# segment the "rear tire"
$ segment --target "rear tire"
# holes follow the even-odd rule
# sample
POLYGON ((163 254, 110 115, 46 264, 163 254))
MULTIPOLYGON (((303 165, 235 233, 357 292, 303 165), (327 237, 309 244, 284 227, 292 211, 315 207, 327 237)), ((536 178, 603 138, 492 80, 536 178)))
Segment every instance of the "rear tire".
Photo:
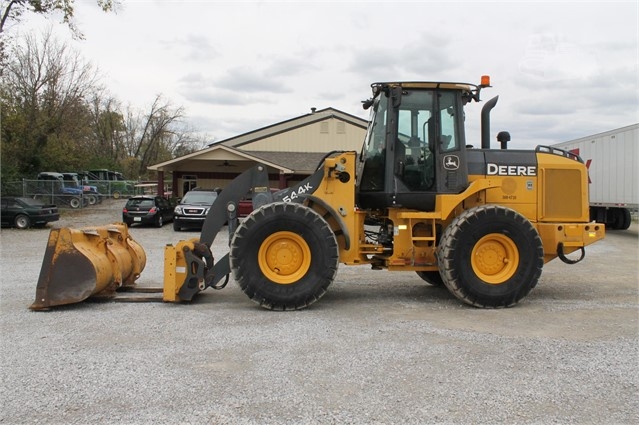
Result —
POLYGON ((14 220, 14 224, 16 228, 21 229, 26 229, 30 227, 31 225, 31 221, 29 217, 25 215, 19 214, 21 215, 16 216, 14 220))
POLYGON ((536 285, 540 276, 544 262, 543 244, 536 230, 526 218, 517 212, 508 208, 492 205, 484 205, 465 211, 452 221, 443 234, 437 253, 440 272, 444 283, 451 293, 464 302, 477 307, 490 308, 510 307, 516 304, 527 295, 536 285))
POLYGON ((324 295, 336 275, 339 258, 337 241, 333 232, 323 218, 313 210, 300 204, 279 202, 268 205, 256 210, 241 223, 231 240, 230 264, 236 280, 243 291, 254 301, 265 308, 273 310, 289 310, 302 309, 312 304, 324 295))
POLYGON ((443 280, 439 271, 416 271, 417 275, 426 282, 433 286, 444 286, 443 280))
POLYGON ((155 223, 156 227, 161 228, 164 224, 163 218, 161 214, 159 212, 155 223))

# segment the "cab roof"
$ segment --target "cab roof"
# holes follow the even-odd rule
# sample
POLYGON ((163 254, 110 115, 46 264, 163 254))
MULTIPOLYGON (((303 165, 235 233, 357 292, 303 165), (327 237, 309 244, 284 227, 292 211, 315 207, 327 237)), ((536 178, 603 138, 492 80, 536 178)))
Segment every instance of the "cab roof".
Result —
POLYGON ((478 89, 477 85, 468 83, 450 82, 426 82, 410 81, 408 82, 378 82, 371 84, 371 87, 377 87, 381 88, 386 87, 393 87, 398 86, 406 88, 420 88, 424 89, 428 88, 433 89, 446 89, 459 90, 468 92, 472 92, 478 89))
POLYGON ((462 92, 462 96, 470 100, 479 101, 479 94, 482 88, 486 87, 490 87, 490 82, 489 77, 482 77, 482 83, 478 85, 469 83, 451 82, 425 82, 414 81, 398 82, 379 82, 371 84, 374 98, 383 91, 399 87, 403 89, 433 89, 456 90, 462 92))

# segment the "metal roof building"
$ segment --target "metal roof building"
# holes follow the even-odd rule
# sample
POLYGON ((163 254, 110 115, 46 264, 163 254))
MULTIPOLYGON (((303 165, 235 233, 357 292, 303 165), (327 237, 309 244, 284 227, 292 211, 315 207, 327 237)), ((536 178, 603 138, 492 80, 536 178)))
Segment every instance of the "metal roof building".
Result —
POLYGON ((173 196, 179 197, 194 187, 224 187, 239 174, 258 163, 262 163, 267 166, 272 187, 281 188, 297 183, 313 172, 326 153, 335 150, 351 150, 360 151, 366 133, 367 121, 363 119, 332 108, 314 110, 310 113, 211 144, 205 149, 168 161, 150 166, 149 169, 157 171, 159 184, 164 181, 166 173, 172 173, 173 196))

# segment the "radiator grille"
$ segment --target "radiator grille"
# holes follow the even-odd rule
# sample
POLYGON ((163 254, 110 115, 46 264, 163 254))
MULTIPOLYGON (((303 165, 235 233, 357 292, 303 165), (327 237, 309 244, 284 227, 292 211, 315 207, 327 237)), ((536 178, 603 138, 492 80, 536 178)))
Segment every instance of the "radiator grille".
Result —
POLYGON ((581 186, 582 182, 581 174, 580 170, 574 169, 545 169, 544 205, 545 219, 560 218, 580 218, 582 215, 582 203, 583 203, 581 186))

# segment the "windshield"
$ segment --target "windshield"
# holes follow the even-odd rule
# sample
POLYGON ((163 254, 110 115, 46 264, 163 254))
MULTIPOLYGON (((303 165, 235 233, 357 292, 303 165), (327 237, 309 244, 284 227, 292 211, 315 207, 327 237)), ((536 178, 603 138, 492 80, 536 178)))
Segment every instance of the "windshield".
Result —
POLYGON ((217 196, 217 192, 193 191, 189 191, 184 197, 180 203, 183 204, 195 204, 212 205, 215 200, 217 196))
POLYGON ((386 134, 386 124, 388 100, 385 94, 381 94, 375 98, 371 112, 371 116, 363 150, 360 160, 365 163, 363 171, 357 174, 360 176, 360 189, 365 191, 370 190, 382 190, 384 184, 383 180, 385 164, 385 151, 384 146, 386 134))
POLYGON ((126 206, 131 207, 150 208, 154 206, 154 201, 151 199, 144 199, 132 198, 134 199, 130 199, 126 206))
POLYGON ((24 198, 19 198, 19 202, 20 201, 25 204, 31 206, 41 206, 46 205, 40 200, 38 200, 30 198, 22 197, 24 198))

